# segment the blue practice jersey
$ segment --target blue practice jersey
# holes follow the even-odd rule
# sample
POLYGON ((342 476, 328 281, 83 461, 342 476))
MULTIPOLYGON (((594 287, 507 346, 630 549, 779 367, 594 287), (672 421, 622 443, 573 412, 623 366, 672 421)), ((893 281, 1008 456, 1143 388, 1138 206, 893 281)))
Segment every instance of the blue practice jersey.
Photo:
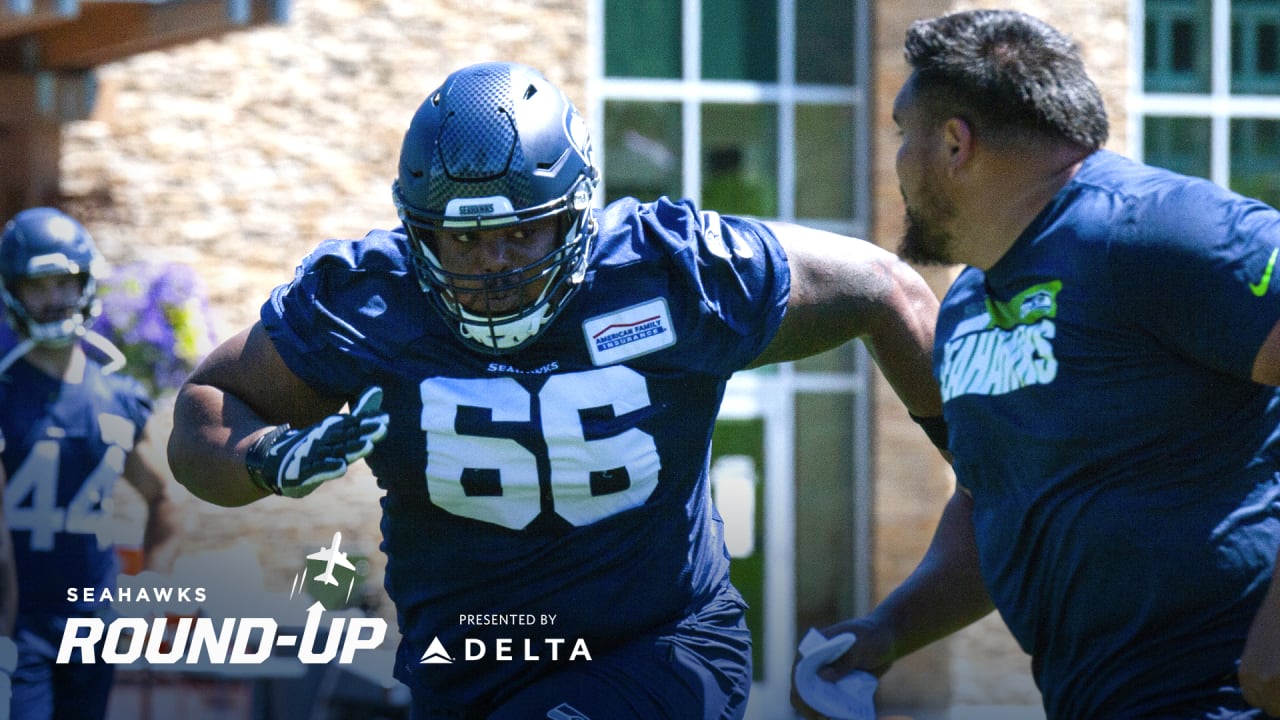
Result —
POLYGON ((400 232, 374 231, 358 242, 327 241, 305 260, 292 283, 277 289, 263 309, 262 322, 290 368, 317 391, 354 400, 368 385, 382 386, 391 427, 367 461, 382 488, 386 587, 398 610, 402 634, 396 674, 412 688, 455 706, 512 692, 551 663, 568 661, 577 638, 593 653, 604 652, 630 637, 680 620, 727 589, 729 561, 708 486, 709 444, 727 378, 762 352, 782 320, 790 279, 783 252, 762 223, 698 212, 687 204, 623 200, 599 213, 600 230, 583 286, 552 326, 532 345, 501 357, 476 352, 463 346, 423 295, 400 232), (484 644, 486 656, 467 663, 468 641, 484 644), (509 661, 496 658, 500 639, 512 639, 509 661), (455 663, 421 662, 442 649, 455 663))
POLYGON ((66 384, 20 359, 0 377, 0 433, 4 440, 2 456, 7 483, 4 495, 4 515, 12 534, 19 583, 19 613, 61 616, 98 606, 104 589, 115 590, 118 564, 112 543, 110 497, 116 481, 122 476, 126 459, 151 414, 151 404, 143 386, 127 376, 102 374, 102 366, 89 358, 82 383, 66 384), (76 589, 75 600, 68 600, 68 589, 76 589))
POLYGON ((1280 246, 1280 212, 1202 181, 1193 181, 1104 152, 1095 153, 995 266, 985 273, 971 268, 962 273, 942 303, 935 352, 958 481, 972 491, 982 570, 994 601, 1032 661, 1051 719, 1137 717, 1154 709, 1210 701, 1221 686, 1231 686, 1245 635, 1266 588, 1280 542, 1280 504, 1277 390, 1249 381, 1254 358, 1280 313, 1280 277, 1271 280, 1280 246))

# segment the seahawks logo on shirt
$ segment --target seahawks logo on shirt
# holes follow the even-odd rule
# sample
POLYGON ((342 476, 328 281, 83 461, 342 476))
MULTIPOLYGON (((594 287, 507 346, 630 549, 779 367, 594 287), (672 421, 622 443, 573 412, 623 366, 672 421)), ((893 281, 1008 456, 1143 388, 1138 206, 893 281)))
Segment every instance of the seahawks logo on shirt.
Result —
POLYGON ((1057 297, 1062 285, 1059 280, 1033 285, 1004 303, 987 297, 983 311, 960 323, 945 344, 940 376, 944 401, 968 394, 995 396, 1031 386, 1049 384, 1056 378, 1058 363, 1053 351, 1053 340, 1056 333, 1057 297))

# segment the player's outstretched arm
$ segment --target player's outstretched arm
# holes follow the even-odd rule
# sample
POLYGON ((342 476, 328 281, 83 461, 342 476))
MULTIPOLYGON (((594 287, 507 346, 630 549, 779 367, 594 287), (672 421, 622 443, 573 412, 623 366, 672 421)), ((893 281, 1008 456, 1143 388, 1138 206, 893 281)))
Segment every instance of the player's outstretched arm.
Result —
POLYGON ((174 427, 168 446, 169 463, 177 480, 200 498, 224 506, 245 505, 275 492, 300 497, 320 483, 345 472, 346 464, 360 455, 348 448, 353 445, 366 453, 385 431, 385 418, 373 405, 370 416, 344 421, 352 416, 338 414, 344 401, 315 392, 286 366, 259 323, 220 345, 193 373, 180 390, 175 404, 174 427), (258 461, 254 464, 259 481, 252 479, 246 461, 252 451, 258 461), (367 437, 354 439, 349 431, 353 425, 367 437), (341 458, 322 455, 336 448, 341 449, 341 458), (373 428, 364 422, 373 419, 373 428))
POLYGON ((938 417, 942 411, 940 391, 932 375, 931 355, 939 302, 932 290, 913 268, 894 254, 865 241, 802 226, 773 222, 767 223, 785 249, 791 271, 791 289, 786 316, 774 340, 752 365, 799 359, 837 346, 854 338, 862 338, 890 384, 911 413, 919 417, 938 417))
MULTIPOLYGON (((0 505, 0 638, 7 639, 11 636, 16 619, 18 600, 18 582, 16 564, 13 553, 13 545, 2 505, 0 505)), ((4 468, 0 465, 0 498, 3 497, 7 482, 7 475, 4 468)), ((0 450, 4 449, 4 437, 0 434, 0 450)), ((0 672, 6 672, 4 663, 0 662, 0 672)), ((0 661, 5 653, 0 647, 0 661)), ((13 669, 11 667, 6 671, 11 674, 13 669)), ((0 704, 0 709, 7 706, 0 704)))

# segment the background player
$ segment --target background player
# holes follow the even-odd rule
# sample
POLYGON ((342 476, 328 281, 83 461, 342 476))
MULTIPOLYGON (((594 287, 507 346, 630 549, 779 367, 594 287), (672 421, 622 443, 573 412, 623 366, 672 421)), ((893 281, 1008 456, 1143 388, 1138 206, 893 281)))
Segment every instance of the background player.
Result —
POLYGON ((303 496, 365 454, 382 488, 386 587, 399 612, 402 635, 396 674, 413 690, 413 718, 740 718, 752 678, 742 598, 730 584, 720 520, 710 502, 707 469, 712 429, 728 377, 749 364, 795 359, 863 336, 890 381, 916 416, 937 418, 941 405, 927 363, 937 299, 916 273, 891 254, 865 242, 805 228, 700 212, 685 202, 621 200, 601 211, 592 207, 597 177, 585 124, 561 91, 528 66, 496 62, 457 70, 419 107, 405 136, 393 193, 404 227, 320 245, 263 307, 261 321, 215 350, 180 391, 169 455, 175 473, 196 495, 227 506, 252 502, 272 493, 303 496), (472 625, 459 617, 508 613, 556 616, 555 626, 472 625), (440 646, 457 661, 466 641, 480 641, 489 654, 480 661, 422 665, 427 649, 440 646), (514 638, 515 661, 493 660, 500 638, 514 638), (591 650, 590 662, 568 658, 577 638, 591 650), (553 660, 553 638, 567 639, 553 660), (527 640, 539 659, 522 654, 527 640))
POLYGON ((147 569, 168 570, 177 548, 177 510, 167 494, 168 477, 145 427, 152 407, 139 382, 110 371, 119 365, 117 357, 103 363, 98 354, 114 352, 108 341, 86 329, 96 312, 95 288, 101 261, 90 235, 78 221, 53 208, 23 210, 6 225, 0 240, 0 298, 21 341, 0 360, 0 434, 5 440, 2 456, 7 482, 3 512, 12 533, 19 580, 18 612, 15 635, 19 665, 13 679, 12 717, 21 720, 104 717, 113 674, 109 663, 56 665, 54 661, 67 619, 107 611, 101 590, 114 588, 119 565, 111 544, 111 490, 122 474, 141 494, 149 509, 143 542, 147 569), (70 588, 78 589, 76 601, 67 599, 70 588), (93 353, 87 352, 81 341, 88 340, 93 353))
POLYGON ((1105 107, 1072 40, 1035 18, 1011 11, 979 10, 918 21, 907 31, 906 56, 912 70, 893 107, 902 138, 896 163, 909 217, 902 255, 925 262, 967 264, 941 304, 934 357, 959 487, 946 508, 927 556, 912 575, 868 616, 827 629, 853 630, 859 640, 836 666, 882 671, 900 657, 997 609, 1027 652, 1050 719, 1249 718, 1280 714, 1280 587, 1275 568, 1280 545, 1280 391, 1280 284, 1272 275, 1280 249, 1280 212, 1208 182, 1141 165, 1102 149, 1109 131, 1105 107))

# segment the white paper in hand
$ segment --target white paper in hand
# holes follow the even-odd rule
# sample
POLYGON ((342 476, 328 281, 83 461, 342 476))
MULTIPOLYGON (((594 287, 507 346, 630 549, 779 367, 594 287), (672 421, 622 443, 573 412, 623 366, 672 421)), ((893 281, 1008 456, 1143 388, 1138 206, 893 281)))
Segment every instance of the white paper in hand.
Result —
POLYGON ((799 650, 801 657, 795 668, 795 687, 799 695, 812 709, 833 720, 876 720, 876 714, 873 698, 879 682, 874 675, 863 671, 856 671, 832 683, 818 676, 818 670, 833 661, 849 649, 857 639, 852 633, 843 633, 829 639, 812 627, 800 643, 799 650))

